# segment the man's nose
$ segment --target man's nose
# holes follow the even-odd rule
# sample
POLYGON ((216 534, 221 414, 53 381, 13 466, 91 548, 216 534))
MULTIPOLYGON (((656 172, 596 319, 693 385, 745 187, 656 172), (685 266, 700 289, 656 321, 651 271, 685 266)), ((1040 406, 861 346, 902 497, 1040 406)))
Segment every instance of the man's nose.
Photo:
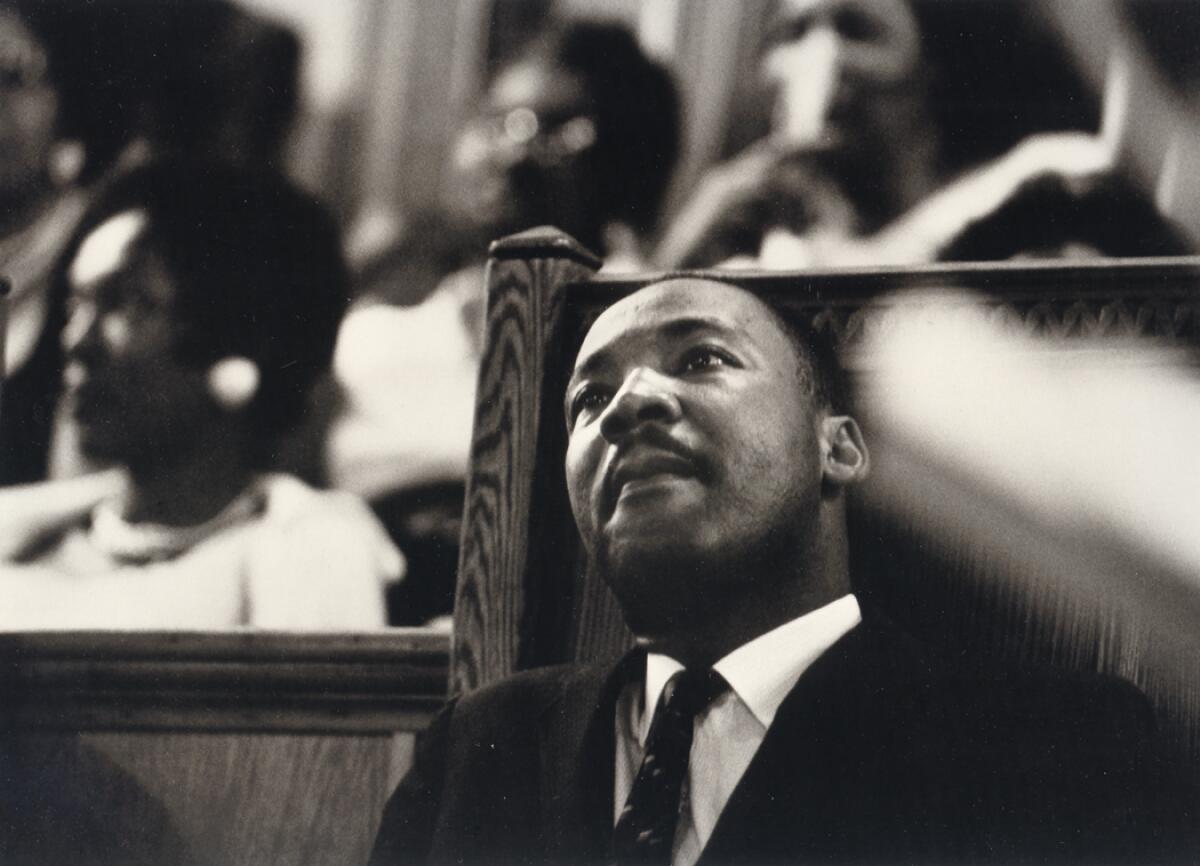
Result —
POLYGON ((646 423, 671 424, 681 416, 681 408, 669 378, 645 368, 639 368, 629 374, 606 408, 600 420, 600 433, 608 442, 617 443, 646 423))
POLYGON ((65 352, 69 355, 77 355, 81 353, 88 347, 95 344, 98 337, 99 325, 99 314, 95 304, 85 302, 75 305, 68 318, 61 337, 61 344, 65 352))

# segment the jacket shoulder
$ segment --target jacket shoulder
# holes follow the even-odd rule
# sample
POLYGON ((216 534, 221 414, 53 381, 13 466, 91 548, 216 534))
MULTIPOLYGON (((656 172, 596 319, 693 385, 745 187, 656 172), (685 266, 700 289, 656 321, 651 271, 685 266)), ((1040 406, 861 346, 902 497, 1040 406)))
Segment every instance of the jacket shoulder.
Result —
POLYGON ((453 729, 457 732, 492 727, 512 733, 536 722, 545 711, 566 697, 567 692, 579 688, 600 690, 608 673, 608 668, 604 666, 559 665, 520 672, 462 695, 456 700, 453 729))

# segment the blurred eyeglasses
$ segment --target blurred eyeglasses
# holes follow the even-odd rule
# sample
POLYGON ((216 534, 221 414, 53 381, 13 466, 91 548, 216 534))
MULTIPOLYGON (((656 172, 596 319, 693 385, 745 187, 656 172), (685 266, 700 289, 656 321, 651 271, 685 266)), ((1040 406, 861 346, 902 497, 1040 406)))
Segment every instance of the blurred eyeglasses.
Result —
POLYGON ((473 125, 473 132, 483 138, 490 148, 521 150, 528 159, 543 164, 561 163, 584 152, 596 142, 595 119, 585 115, 575 115, 563 118, 540 116, 530 108, 518 107, 504 114, 480 120, 473 125))
POLYGON ((46 82, 47 74, 47 60, 40 51, 32 51, 21 46, 0 42, 0 90, 9 92, 35 89, 46 82))

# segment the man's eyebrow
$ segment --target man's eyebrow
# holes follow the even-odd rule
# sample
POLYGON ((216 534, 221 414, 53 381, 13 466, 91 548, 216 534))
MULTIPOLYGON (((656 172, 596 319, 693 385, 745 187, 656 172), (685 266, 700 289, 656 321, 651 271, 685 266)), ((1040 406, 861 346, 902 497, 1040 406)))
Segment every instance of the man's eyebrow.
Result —
POLYGON ((727 332, 731 330, 731 326, 729 322, 719 317, 694 315, 671 320, 658 329, 663 336, 670 338, 679 338, 689 336, 699 331, 712 330, 727 332))

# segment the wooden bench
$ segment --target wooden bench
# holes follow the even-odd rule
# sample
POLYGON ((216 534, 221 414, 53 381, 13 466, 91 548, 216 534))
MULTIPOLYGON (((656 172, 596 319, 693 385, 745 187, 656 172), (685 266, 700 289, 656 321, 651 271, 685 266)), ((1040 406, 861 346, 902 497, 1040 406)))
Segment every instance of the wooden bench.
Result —
POLYGON ((6 749, 49 757, 49 777, 64 785, 87 784, 98 815, 131 828, 155 827, 155 815, 163 813, 197 864, 364 864, 384 802, 409 765, 415 732, 425 727, 445 698, 448 637, 415 629, 376 634, 308 635, 243 632, 197 634, 116 632, 0 634, 0 715, 6 749), (111 779, 94 769, 97 759, 118 769, 111 779))

